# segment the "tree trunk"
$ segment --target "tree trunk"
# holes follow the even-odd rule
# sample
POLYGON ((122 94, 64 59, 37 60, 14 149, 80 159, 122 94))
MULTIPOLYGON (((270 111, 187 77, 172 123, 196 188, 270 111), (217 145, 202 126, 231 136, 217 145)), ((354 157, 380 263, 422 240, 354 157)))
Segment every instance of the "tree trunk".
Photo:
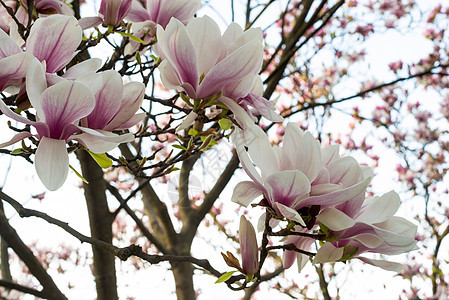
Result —
POLYGON ((176 292, 178 300, 192 300, 196 298, 193 282, 193 275, 194 267, 189 263, 177 263, 173 262, 171 264, 176 286, 176 292))
MULTIPOLYGON (((106 194, 106 185, 103 176, 103 171, 89 154, 87 151, 78 151, 77 156, 81 165, 83 176, 90 184, 83 183, 85 197, 87 205, 91 232, 92 237, 104 241, 108 243, 112 243, 112 215, 109 210, 106 194)), ((115 262, 115 256, 109 252, 93 247, 93 260, 94 274, 96 282, 97 296, 97 300, 113 300, 118 299, 117 288, 115 262)))

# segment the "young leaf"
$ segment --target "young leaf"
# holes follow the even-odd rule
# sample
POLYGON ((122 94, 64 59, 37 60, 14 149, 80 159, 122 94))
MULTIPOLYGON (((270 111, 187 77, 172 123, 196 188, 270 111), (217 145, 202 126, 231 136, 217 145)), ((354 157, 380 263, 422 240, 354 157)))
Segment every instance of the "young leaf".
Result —
POLYGON ((232 123, 229 119, 225 118, 223 118, 218 121, 221 128, 225 131, 231 128, 232 124, 232 123))
POLYGON ((172 147, 183 150, 185 150, 183 151, 187 150, 184 146, 180 145, 172 145, 172 147))
POLYGON ((116 32, 125 37, 128 37, 134 41, 140 43, 145 44, 146 42, 139 38, 134 36, 131 34, 123 32, 116 32))
POLYGON ((94 153, 86 149, 91 156, 92 156, 99 166, 103 168, 104 169, 109 168, 111 165, 112 167, 112 160, 107 157, 105 153, 99 154, 94 153))
POLYGON ((231 271, 226 273, 225 272, 222 276, 221 275, 218 279, 215 283, 215 284, 218 283, 224 282, 231 278, 232 274, 237 271, 231 271))

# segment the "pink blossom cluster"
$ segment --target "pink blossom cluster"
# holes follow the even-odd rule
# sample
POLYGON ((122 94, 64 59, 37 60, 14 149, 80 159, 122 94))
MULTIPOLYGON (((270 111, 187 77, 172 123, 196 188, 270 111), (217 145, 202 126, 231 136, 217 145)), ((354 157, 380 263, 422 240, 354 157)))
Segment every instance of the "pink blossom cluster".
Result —
POLYGON ((36 20, 27 39, 25 50, 1 29, 0 32, 0 90, 12 93, 26 94, 29 101, 36 112, 36 120, 30 120, 11 110, 4 102, 0 100, 0 110, 8 117, 22 123, 33 126, 37 133, 24 131, 15 135, 10 141, 0 144, 0 148, 8 146, 26 138, 33 137, 40 141, 35 153, 35 168, 40 179, 49 190, 56 190, 65 182, 69 167, 69 161, 66 143, 73 140, 77 141, 93 152, 102 153, 115 148, 119 143, 128 142, 134 138, 131 133, 117 135, 111 131, 129 128, 143 119, 144 114, 135 114, 139 108, 144 95, 144 84, 133 82, 123 85, 121 77, 116 71, 96 72, 101 66, 100 59, 90 59, 72 67, 66 67, 77 53, 76 49, 82 40, 82 31, 75 17, 58 14, 36 20), (64 70, 64 75, 55 74, 64 70))

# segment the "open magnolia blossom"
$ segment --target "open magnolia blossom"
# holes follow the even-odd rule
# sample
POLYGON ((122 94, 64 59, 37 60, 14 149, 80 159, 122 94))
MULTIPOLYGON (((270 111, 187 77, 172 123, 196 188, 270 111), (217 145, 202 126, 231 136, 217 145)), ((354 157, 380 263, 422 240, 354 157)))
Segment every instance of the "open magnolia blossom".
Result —
POLYGON ((245 130, 236 132, 234 136, 234 141, 239 158, 244 169, 252 181, 242 181, 235 187, 232 200, 242 205, 246 206, 259 196, 263 195, 272 209, 286 218, 304 224, 298 210, 304 207, 317 205, 323 208, 345 203, 355 198, 362 197, 371 179, 371 170, 361 166, 351 157, 339 157, 338 148, 333 146, 321 149, 319 142, 308 132, 303 132, 297 124, 289 123, 286 127, 283 145, 280 147, 276 145, 272 146, 263 130, 255 125, 246 127, 245 130), (254 165, 258 167, 261 173, 256 169, 254 165))
MULTIPOLYGON (((68 153, 66 147, 66 142, 75 139, 79 141, 92 151, 99 153, 115 148, 119 143, 128 142, 133 139, 133 134, 117 135, 79 126, 79 120, 89 115, 95 109, 95 97, 91 90, 84 84, 78 81, 63 79, 51 86, 47 86, 47 81, 43 67, 35 58, 30 64, 26 79, 26 90, 30 101, 36 112, 36 121, 29 120, 10 110, 3 101, 0 101, 0 109, 6 116, 19 122, 33 126, 37 132, 35 136, 40 141, 35 154, 35 166, 37 174, 45 186, 50 190, 55 190, 62 186, 66 179, 68 173, 69 163, 68 153), (85 131, 88 135, 77 135, 81 131, 85 131)), ((29 132, 21 132, 13 137, 10 141, 0 144, 0 148, 6 147, 33 135, 29 132)))
MULTIPOLYGON (((242 205, 246 206, 259 196, 264 196, 269 207, 277 214, 297 224, 292 230, 305 233, 320 229, 326 233, 326 243, 318 249, 313 263, 336 261, 357 258, 363 261, 389 270, 400 271, 401 265, 396 263, 374 260, 359 255, 366 252, 385 254, 398 254, 416 249, 415 235, 417 227, 403 218, 393 216, 396 212, 400 203, 398 195, 392 191, 380 197, 372 197, 365 199, 365 190, 371 180, 372 174, 371 170, 361 166, 351 157, 340 157, 337 146, 329 146, 323 149, 310 133, 305 133, 295 123, 289 123, 286 127, 283 143, 281 147, 271 145, 265 133, 256 125, 248 126, 243 130, 235 133, 234 139, 239 157, 243 167, 253 181, 240 182, 234 189, 232 200, 242 205), (303 216, 307 216, 307 223, 303 220, 303 216), (259 168, 260 172, 254 166, 259 168)), ((284 240, 284 244, 293 244, 299 249, 308 251, 316 240, 310 237, 289 236, 284 240)), ((308 256, 294 251, 286 251, 284 257, 284 267, 289 268, 297 258, 300 271, 308 260, 308 256)), ((274 227, 278 222, 271 223, 274 227)))
POLYGON ((46 18, 40 18, 34 23, 27 41, 25 53, 23 52, 19 45, 8 35, 2 30, 0 30, 0 92, 7 87, 13 87, 20 88, 23 84, 29 65, 34 57, 43 63, 45 60, 46 72, 51 73, 57 72, 67 65, 77 52, 76 49, 81 41, 82 37, 82 31, 77 21, 74 17, 62 15, 53 15, 46 18))
POLYGON ((400 200, 398 195, 393 190, 379 197, 377 196, 367 198, 361 201, 361 205, 354 217, 350 217, 346 214, 344 209, 339 209, 331 207, 325 209, 318 214, 317 220, 328 228, 331 236, 334 241, 326 243, 323 247, 319 249, 313 263, 326 262, 334 256, 342 255, 338 259, 350 254, 351 257, 357 258, 367 263, 398 272, 402 269, 403 265, 392 262, 375 260, 359 256, 366 252, 370 252, 391 255, 408 252, 417 249, 415 237, 416 236, 417 226, 403 218, 394 216, 400 205, 400 200))
MULTIPOLYGON (((133 1, 129 12, 126 19, 133 22, 132 27, 133 35, 148 43, 156 34, 156 26, 159 25, 165 28, 169 22, 171 18, 175 18, 185 25, 187 25, 201 5, 201 0, 173 0, 169 1, 157 0, 147 0, 144 8, 140 1, 133 1)), ((139 49, 140 43, 131 40, 125 49, 125 54, 133 54, 139 49)))
MULTIPOLYGON (((155 47, 156 52, 162 60, 159 66, 162 82, 167 88, 185 92, 192 99, 207 99, 215 96, 219 93, 224 97, 237 101, 244 107, 252 106, 255 114, 260 114, 272 121, 283 121, 282 117, 274 113, 274 107, 269 101, 260 96, 263 90, 261 80, 258 74, 262 64, 263 47, 262 42, 262 32, 260 28, 243 31, 238 24, 232 23, 222 35, 218 25, 209 17, 205 17, 193 19, 186 26, 176 19, 172 18, 166 28, 158 26, 157 33, 158 42, 155 47), (212 46, 215 51, 210 51, 212 46)), ((187 127, 191 124, 183 124, 182 128, 187 127)), ((193 111, 192 116, 197 113, 193 111)), ((219 97, 217 101, 222 101, 219 97)))

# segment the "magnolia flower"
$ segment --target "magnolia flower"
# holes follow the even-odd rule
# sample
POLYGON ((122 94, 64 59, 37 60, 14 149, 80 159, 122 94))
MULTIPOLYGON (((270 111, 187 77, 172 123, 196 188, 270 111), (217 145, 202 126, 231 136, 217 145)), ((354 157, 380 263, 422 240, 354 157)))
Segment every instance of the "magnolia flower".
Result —
POLYGON ((251 223, 242 215, 240 219, 239 236, 240 246, 242 258, 242 268, 245 274, 255 274, 258 270, 259 266, 258 257, 258 248, 255 230, 251 223))
MULTIPOLYGON (((260 28, 244 31, 237 23, 232 23, 222 36, 218 25, 208 16, 192 20, 186 27, 177 19, 172 19, 165 29, 158 25, 157 32, 158 42, 155 46, 155 50, 162 60, 159 66, 162 81, 166 88, 184 91, 191 99, 205 99, 215 96, 221 91, 221 97, 217 101, 224 99, 232 99, 246 108, 250 105, 254 108, 255 113, 260 114, 273 121, 281 121, 283 118, 273 112, 273 105, 260 96, 263 90, 262 84, 258 74, 262 64, 263 47, 262 42, 262 32, 260 28), (210 47, 214 47, 214 51, 210 51, 210 47)), ((189 126, 191 124, 183 124, 182 128, 189 126)))
POLYGON ((46 65, 46 72, 51 73, 57 72, 67 65, 76 53, 75 51, 82 39, 82 31, 77 20, 73 17, 61 15, 53 15, 46 18, 41 18, 37 20, 32 27, 27 43, 27 48, 25 54, 13 39, 2 30, 0 30, 0 91, 9 86, 14 86, 19 87, 23 82, 29 65, 33 56, 46 65))
MULTIPOLYGON (((164 28, 166 27, 172 17, 175 18, 185 25, 192 19, 195 13, 201 5, 201 0, 173 0, 169 1, 157 0, 146 0, 146 8, 143 7, 140 1, 134 0, 131 6, 131 8, 126 19, 133 22, 132 31, 134 35, 148 43, 156 35, 156 27, 158 24, 164 28)), ((137 51, 140 45, 141 44, 131 40, 125 49, 125 54, 131 54, 137 51)))
POLYGON ((126 16, 131 8, 132 0, 102 0, 100 7, 99 12, 104 18, 104 23, 107 25, 111 25, 115 27, 119 25, 126 16))
POLYGON ((173 18, 164 30, 162 26, 158 26, 157 31, 158 43, 155 49, 162 61, 159 67, 162 81, 167 88, 183 91, 192 99, 203 99, 215 95, 229 85, 238 83, 249 75, 255 76, 260 69, 262 62, 262 46, 260 29, 250 29, 237 41, 232 45, 226 45, 225 41, 234 40, 236 26, 230 26, 222 37, 218 25, 208 16, 192 20, 186 27, 179 21, 173 18), (213 47, 214 51, 209 50, 213 47))
POLYGON ((331 207, 325 209, 317 216, 317 220, 327 227, 334 240, 328 246, 319 249, 314 261, 316 263, 334 260, 334 256, 339 256, 337 260, 351 252, 352 257, 358 258, 364 262, 390 270, 393 270, 398 272, 402 269, 402 265, 396 263, 369 259, 359 255, 365 252, 370 252, 391 255, 407 252, 417 249, 415 237, 416 236, 417 226, 402 218, 394 216, 400 204, 399 196, 393 190, 379 197, 377 196, 366 198, 363 202, 354 217, 350 217, 342 210, 331 207))
POLYGON ((116 71, 111 70, 100 73, 102 83, 95 93, 96 104, 94 110, 86 117, 80 120, 85 132, 75 138, 85 145, 89 150, 97 144, 96 150, 99 152, 107 152, 118 145, 114 142, 108 143, 98 138, 96 132, 100 132, 104 135, 110 135, 109 131, 128 129, 144 119, 145 113, 136 114, 142 102, 144 96, 145 88, 144 84, 137 82, 131 82, 124 85, 120 74, 116 71), (95 129, 96 131, 87 131, 86 128, 95 129))
MULTIPOLYGON (((35 153, 35 166, 37 174, 45 186, 50 190, 56 190, 65 182, 68 172, 69 164, 68 153, 66 147, 66 142, 75 139, 91 146, 90 140, 84 141, 82 137, 75 134, 82 130, 96 137, 100 142, 93 143, 91 150, 95 152, 104 148, 101 141, 109 146, 113 142, 117 144, 123 142, 130 142, 133 138, 132 134, 120 136, 110 134, 106 135, 100 132, 91 129, 78 126, 79 120, 89 115, 95 107, 95 97, 89 88, 80 82, 71 80, 62 80, 52 86, 48 86, 44 70, 41 64, 35 58, 29 65, 26 82, 26 90, 31 103, 36 111, 36 121, 32 121, 17 114, 8 108, 3 101, 0 101, 0 109, 6 116, 19 122, 33 126, 38 133, 34 136, 39 139, 39 144, 35 153)), ((1 148, 11 145, 25 138, 32 136, 30 132, 20 132, 9 141, 0 145, 1 148)))
POLYGON ((365 190, 371 179, 371 171, 361 167, 352 157, 339 157, 337 146, 321 149, 319 143, 310 133, 302 131, 297 124, 291 123, 287 124, 282 147, 272 146, 263 130, 255 125, 250 126, 245 122, 246 130, 235 132, 234 141, 241 164, 252 181, 245 181, 238 183, 233 192, 232 201, 246 206, 259 196, 264 195, 272 209, 289 220, 293 220, 304 226, 305 225, 297 210, 314 205, 324 208, 338 205, 359 197, 363 197, 365 190), (254 165, 258 167, 261 173, 256 169, 254 165))
POLYGON ((100 6, 99 12, 100 16, 94 17, 90 17, 80 18, 79 22, 82 28, 85 29, 97 26, 103 23, 104 26, 111 26, 115 27, 119 26, 122 21, 127 15, 131 8, 132 0, 102 0, 100 6))

